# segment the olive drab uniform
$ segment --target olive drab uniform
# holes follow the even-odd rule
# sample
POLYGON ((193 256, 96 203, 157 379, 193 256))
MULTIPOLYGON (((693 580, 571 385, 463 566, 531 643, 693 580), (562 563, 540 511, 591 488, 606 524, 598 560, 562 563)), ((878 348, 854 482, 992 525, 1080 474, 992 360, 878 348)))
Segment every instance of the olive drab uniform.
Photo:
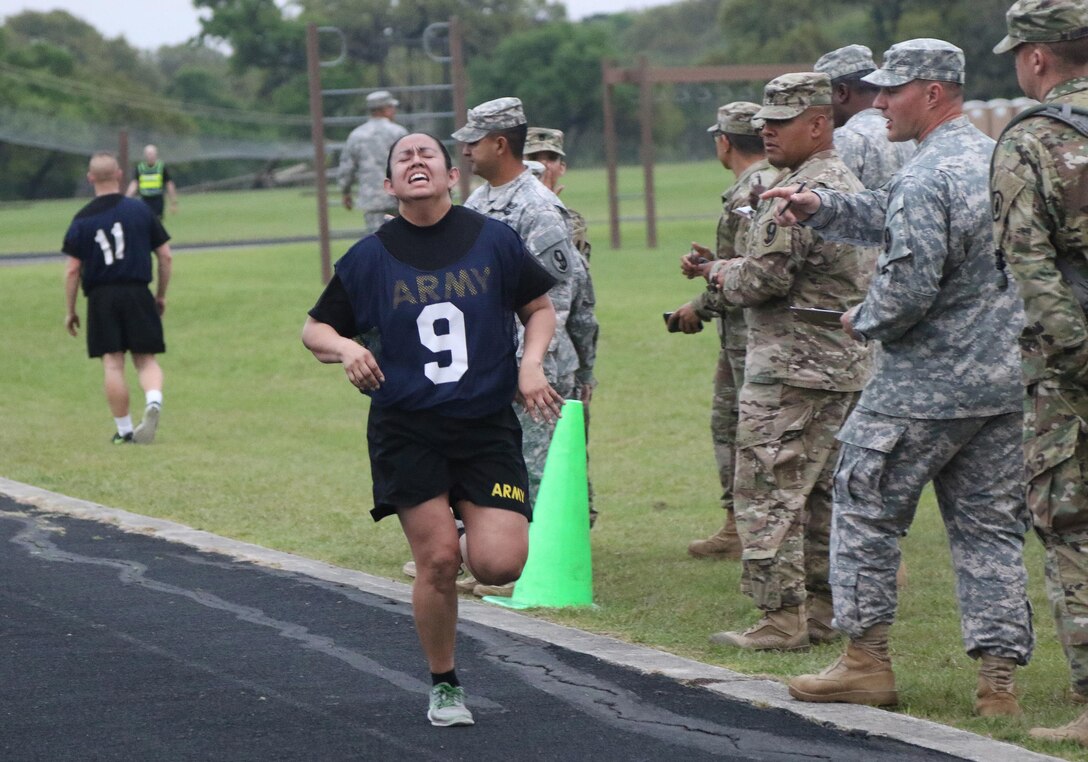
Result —
MULTIPOLYGON (((1026 664, 1034 644, 1023 559, 1023 536, 1028 524, 1020 478, 1022 460, 1018 432, 1022 422, 1015 338, 1024 318, 1013 289, 1000 290, 994 266, 986 173, 994 143, 962 116, 942 123, 924 138, 915 154, 886 187, 850 196, 818 191, 823 205, 806 223, 827 239, 884 243, 871 286, 853 321, 855 331, 878 344, 873 377, 838 437, 843 444, 835 479, 831 561, 836 626, 855 640, 877 625, 890 624, 895 618, 900 536, 909 528, 923 487, 932 480, 952 549, 964 645, 971 656, 990 654, 1026 664)), ((910 66, 913 58, 953 68, 951 45, 922 40, 893 46, 886 56, 900 55, 910 66)))
MULTIPOLYGON (((704 321, 715 318, 719 332, 720 348, 714 379, 714 388, 711 412, 711 433, 722 492, 722 508, 734 510, 735 446, 738 415, 738 395, 744 381, 744 369, 747 340, 747 328, 742 307, 730 305, 714 290, 709 288, 690 302, 694 312, 704 321)), ((746 168, 722 195, 723 209, 717 226, 715 258, 722 263, 744 254, 753 211, 758 202, 758 196, 777 173, 765 159, 746 168)))
MULTIPOLYGON (((1088 322, 1085 315, 1088 274, 1088 134, 1088 114, 1082 115, 1082 130, 1062 118, 1061 107, 1088 109, 1088 76, 1058 84, 1045 98, 1045 104, 1057 106, 1058 111, 1038 113, 1013 125, 1002 135, 993 158, 992 201, 996 244, 1022 295, 1026 319, 1020 342, 1025 401, 1024 440, 1027 499, 1037 533, 1045 546, 1047 588, 1059 636, 1070 666, 1073 691, 1088 696, 1088 487, 1084 474, 1088 472, 1088 355, 1088 322)), ((1078 118, 1071 108, 1065 116, 1078 118)))

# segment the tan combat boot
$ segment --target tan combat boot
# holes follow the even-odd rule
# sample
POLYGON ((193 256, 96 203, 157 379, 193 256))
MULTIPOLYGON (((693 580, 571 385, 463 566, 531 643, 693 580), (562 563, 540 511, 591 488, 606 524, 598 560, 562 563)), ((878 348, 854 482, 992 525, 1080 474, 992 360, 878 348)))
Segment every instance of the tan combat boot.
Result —
POLYGON ((729 631, 716 633, 710 636, 711 643, 749 650, 795 650, 807 648, 809 644, 809 637, 805 622, 804 606, 786 607, 773 611, 766 611, 760 620, 744 632, 735 632, 729 631))
POLYGON ((810 594, 806 604, 807 615, 806 622, 810 644, 817 645, 833 642, 842 638, 842 633, 832 627, 833 611, 833 606, 831 598, 824 596, 815 596, 810 594))
POLYGON ((742 551, 742 544, 736 528, 735 517, 733 510, 728 510, 725 523, 721 529, 709 538, 692 541, 688 547, 688 553, 695 558, 722 559, 740 560, 742 551))
POLYGON ((795 699, 811 702, 836 702, 882 706, 895 706, 898 702, 894 674, 888 652, 888 632, 891 625, 881 624, 870 628, 860 637, 850 641, 844 654, 830 666, 818 674, 802 675, 789 681, 789 693, 795 699))
POLYGON ((1054 729, 1040 727, 1031 729, 1028 734, 1035 739, 1054 741, 1072 741, 1088 748, 1088 710, 1069 723, 1054 729))
POLYGON ((980 659, 978 683, 975 706, 975 713, 982 717, 993 717, 997 716, 1016 717, 1023 713, 1016 698, 1013 674, 1017 663, 1014 659, 983 653, 980 659))

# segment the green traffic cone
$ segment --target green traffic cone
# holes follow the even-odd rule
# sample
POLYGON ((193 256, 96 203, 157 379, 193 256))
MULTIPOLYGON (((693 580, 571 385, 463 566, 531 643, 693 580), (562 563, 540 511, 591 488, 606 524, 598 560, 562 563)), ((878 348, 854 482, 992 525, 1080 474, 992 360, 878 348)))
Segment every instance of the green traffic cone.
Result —
POLYGON ((551 441, 529 531, 529 549, 525 566, 511 597, 485 596, 484 601, 512 608, 593 606, 593 601, 586 462, 585 420, 582 402, 567 400, 564 405, 551 441))

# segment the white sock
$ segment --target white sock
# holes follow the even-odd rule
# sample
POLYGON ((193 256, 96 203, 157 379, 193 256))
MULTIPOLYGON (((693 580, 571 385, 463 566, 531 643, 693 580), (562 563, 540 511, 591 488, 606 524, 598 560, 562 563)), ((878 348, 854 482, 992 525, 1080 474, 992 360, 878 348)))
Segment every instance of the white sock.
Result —
POLYGON ((131 416, 127 415, 126 416, 114 418, 118 433, 122 436, 133 432, 134 429, 131 416))
POLYGON ((163 395, 161 390, 148 390, 145 395, 147 406, 155 405, 161 407, 163 400, 163 395))

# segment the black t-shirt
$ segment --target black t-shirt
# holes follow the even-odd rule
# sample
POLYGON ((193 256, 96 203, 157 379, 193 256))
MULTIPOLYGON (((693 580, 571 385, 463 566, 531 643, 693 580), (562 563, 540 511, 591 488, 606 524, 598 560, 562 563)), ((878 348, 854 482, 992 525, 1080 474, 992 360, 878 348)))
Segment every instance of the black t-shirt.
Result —
POLYGON ((171 239, 161 223, 144 203, 126 197, 117 192, 96 197, 76 214, 65 236, 61 251, 82 261, 81 278, 84 292, 88 293, 99 285, 107 283, 150 283, 152 279, 151 252, 171 239))
MULTIPOLYGON (((421 270, 437 270, 456 262, 468 252, 479 236, 486 218, 478 213, 461 206, 453 206, 448 214, 435 225, 423 227, 414 225, 400 217, 387 221, 375 234, 392 256, 404 263, 421 270)), ((354 337, 357 333, 351 299, 338 275, 333 275, 317 303, 308 313, 314 319, 332 326, 341 336, 354 337)), ((556 280, 530 255, 518 284, 514 306, 520 307, 545 294, 555 285, 556 280)))

